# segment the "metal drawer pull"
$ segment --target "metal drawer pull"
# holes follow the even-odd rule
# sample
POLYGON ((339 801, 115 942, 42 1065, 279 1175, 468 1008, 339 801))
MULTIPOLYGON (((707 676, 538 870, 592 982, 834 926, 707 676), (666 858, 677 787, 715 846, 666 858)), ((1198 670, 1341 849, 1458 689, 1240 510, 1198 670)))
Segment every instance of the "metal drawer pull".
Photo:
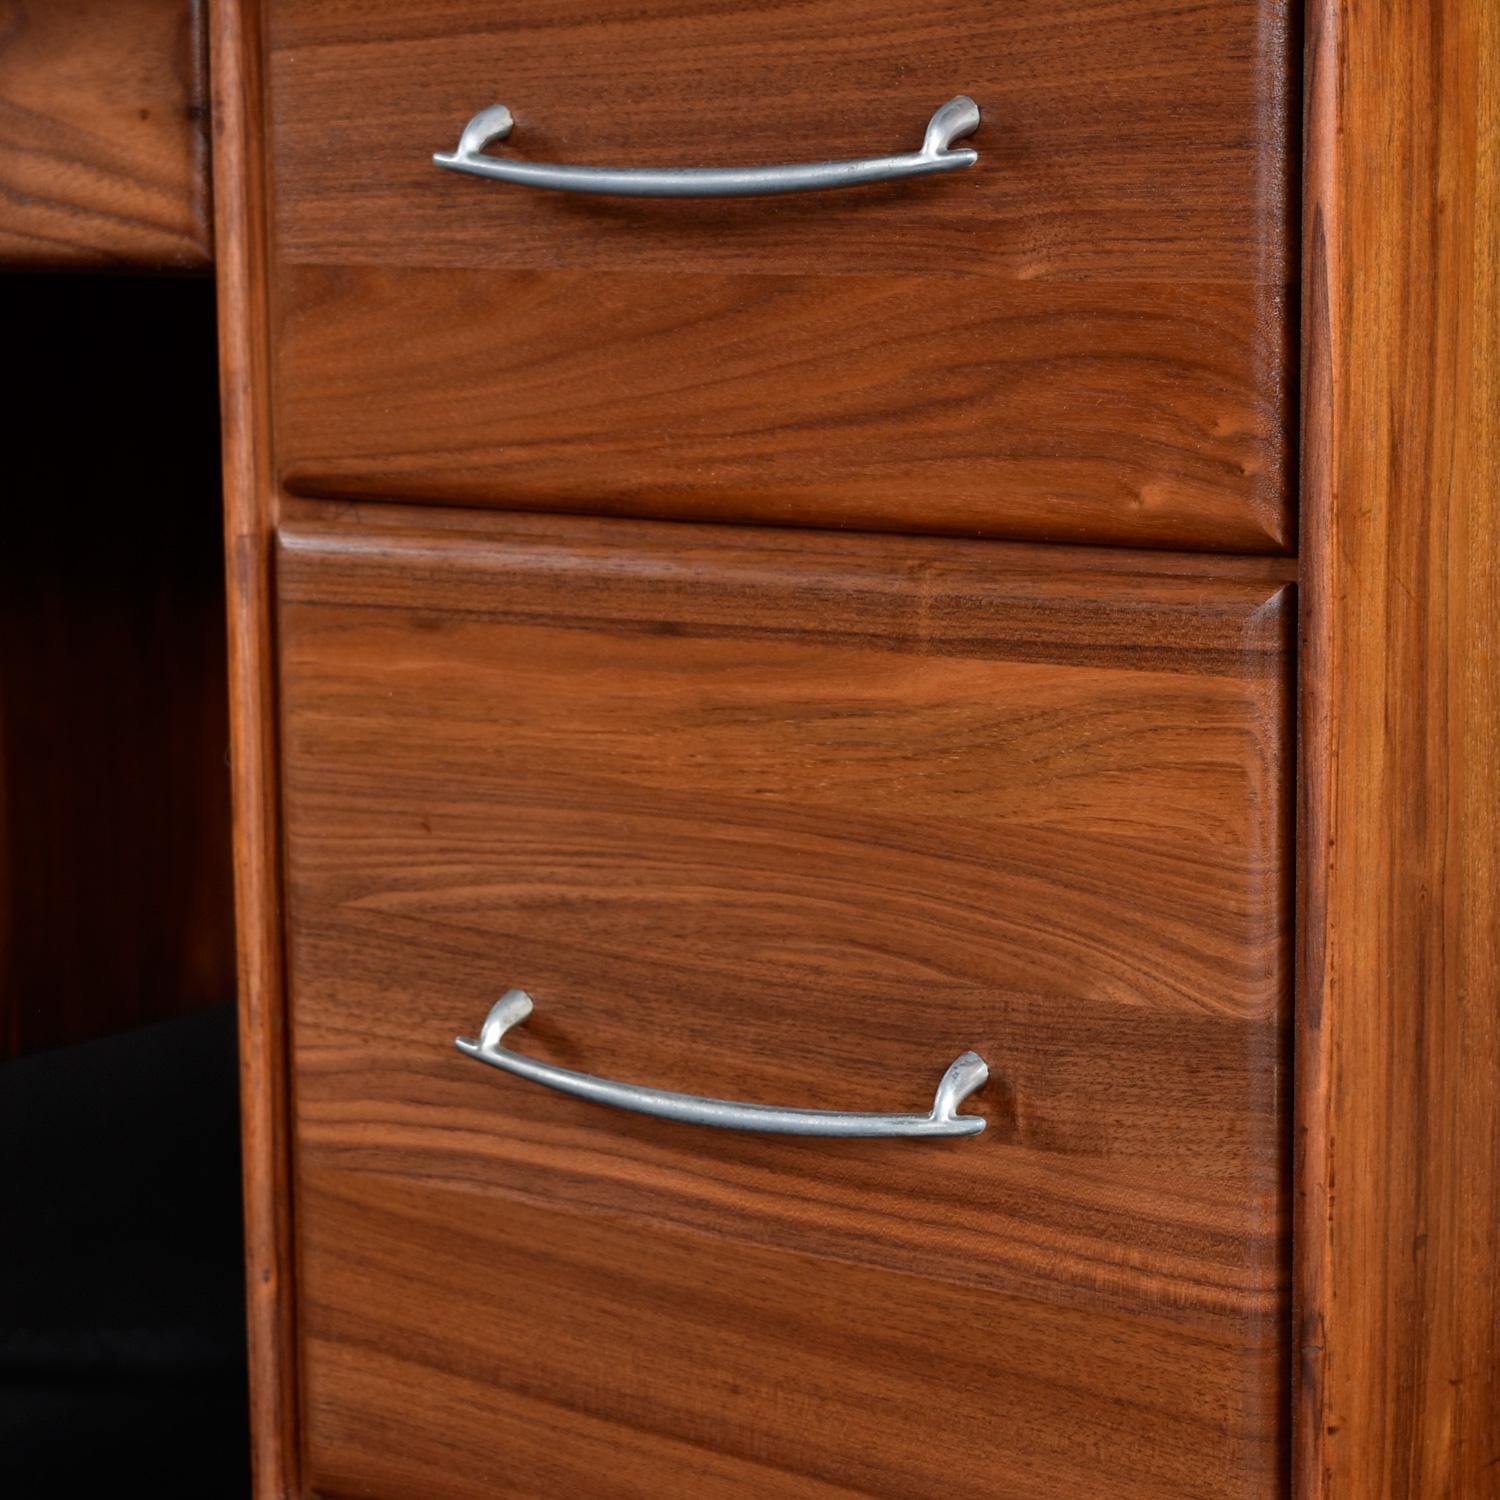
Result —
POLYGON ((985 1120, 981 1116, 956 1114, 957 1107, 989 1078, 986 1062, 974 1052, 965 1052, 948 1067, 937 1088, 931 1111, 925 1115, 844 1112, 770 1106, 689 1095, 619 1082, 531 1059, 501 1046, 504 1033, 530 1016, 534 1004, 525 990, 511 989, 491 1008, 478 1039, 455 1037, 455 1046, 465 1055, 556 1090, 597 1103, 682 1122, 748 1131, 834 1137, 896 1137, 976 1135, 985 1129, 985 1120))
POLYGON ((939 108, 930 119, 920 151, 894 155, 803 164, 715 168, 641 168, 570 166, 498 158, 482 154, 487 146, 510 136, 515 120, 509 108, 498 104, 478 112, 465 127, 455 153, 435 153, 433 161, 444 168, 533 187, 605 195, 661 197, 710 197, 762 195, 849 187, 968 167, 978 160, 974 149, 950 149, 952 141, 972 134, 980 123, 980 109, 970 97, 960 94, 939 108))

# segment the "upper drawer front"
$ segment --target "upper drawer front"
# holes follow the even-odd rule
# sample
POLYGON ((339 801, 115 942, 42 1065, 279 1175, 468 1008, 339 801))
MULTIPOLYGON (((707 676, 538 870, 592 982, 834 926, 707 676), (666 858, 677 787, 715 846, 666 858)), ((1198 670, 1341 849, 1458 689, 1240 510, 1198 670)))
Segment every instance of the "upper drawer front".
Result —
POLYGON ((907 539, 845 538, 521 516, 482 535, 324 527, 284 535, 278 569, 306 1480, 317 1494, 409 1500, 885 1497, 889 1500, 1273 1500, 1284 1493, 1287 1344, 1284 1096, 1288 905, 1285 851, 1289 600, 1276 584, 1084 567, 1076 554, 907 539), (963 1106, 989 1125, 961 1140, 844 1140, 734 1134, 605 1109, 487 1069, 453 1050, 509 984, 531 989, 538 1009, 505 1045, 556 1065, 688 1093, 844 1111, 924 1109, 945 1066, 970 1047, 989 1061, 991 1081, 963 1106))
POLYGON ((1248 550, 1288 546, 1291 64, 1285 6, 1278 1, 1018 0, 965 14, 905 0, 804 0, 753 7, 716 0, 680 5, 274 0, 270 20, 279 467, 292 491, 566 509, 1248 550), (432 165, 479 108, 503 101, 518 121, 503 156, 568 164, 739 165, 911 151, 935 107, 962 89, 983 108, 973 168, 880 186, 793 196, 709 200, 593 198, 462 177, 432 165))

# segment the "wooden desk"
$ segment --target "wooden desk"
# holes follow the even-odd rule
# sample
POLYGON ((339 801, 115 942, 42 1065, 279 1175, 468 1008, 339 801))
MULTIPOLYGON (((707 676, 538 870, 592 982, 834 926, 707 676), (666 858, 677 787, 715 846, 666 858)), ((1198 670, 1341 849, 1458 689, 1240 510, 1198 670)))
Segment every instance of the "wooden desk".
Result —
POLYGON ((1480 1500, 1500 1492, 1500 879, 1500 457, 1496 8, 1478 0, 1409 7, 1313 0, 1300 28, 1271 0, 1193 6, 1021 4, 941 17, 896 0, 673 8, 225 0, 210 8, 255 1430, 261 1495, 486 1496, 1290 1496, 1297 1500, 1480 1500), (668 204, 578 199, 442 173, 430 161, 498 91, 517 112, 507 160, 734 166, 911 148, 927 109, 962 87, 981 103, 976 165, 933 180, 818 197, 668 204), (478 1066, 451 1046, 508 984, 535 990, 536 1012, 503 1043, 535 1064, 729 1098, 879 1114, 964 1047, 984 1053, 990 1081, 963 1105, 986 1129, 960 1142, 744 1137, 606 1109, 478 1066))

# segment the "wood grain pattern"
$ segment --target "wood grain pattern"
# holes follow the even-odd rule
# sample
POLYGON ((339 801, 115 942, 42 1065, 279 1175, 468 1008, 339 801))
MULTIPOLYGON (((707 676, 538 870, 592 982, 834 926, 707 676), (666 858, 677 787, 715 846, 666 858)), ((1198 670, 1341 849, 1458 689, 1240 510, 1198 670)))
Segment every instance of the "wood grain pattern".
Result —
POLYGON ((302 495, 515 504, 576 512, 621 511, 704 519, 978 533, 1036 532, 1053 539, 1260 550, 1283 537, 1287 452, 1281 380, 1286 329, 1241 288, 1183 287, 1164 317, 1158 287, 1004 286, 979 291, 958 278, 675 277, 569 272, 395 271, 291 266, 283 272, 278 440, 284 483, 302 495))
POLYGON ((1500 381, 1500 8, 1480 0, 1413 6, 1322 0, 1310 9, 1306 363, 1304 952, 1300 1008, 1298 1497, 1308 1500, 1480 1500, 1500 1492, 1500 1040, 1500 381))
POLYGON ((587 1490, 605 1448, 621 1493, 950 1495, 956 1462, 972 1495, 1278 1496, 1284 1492, 1287 1351, 1285 1066, 1289 954, 1287 590, 1262 579, 1089 567, 1079 554, 953 543, 914 559, 903 542, 537 518, 508 530, 284 526, 278 574, 307 1479, 319 1493, 551 1495, 587 1490), (696 1092, 856 1109, 914 1105, 957 1052, 973 1045, 992 1060, 988 1133, 952 1148, 729 1136, 609 1113, 492 1076, 451 1050, 511 981, 539 998, 526 1049, 572 1066, 696 1092))
POLYGON ((213 92, 216 264, 218 302, 229 696, 233 814, 251 1447, 255 1500, 282 1500, 300 1494, 294 1269, 280 868, 280 836, 270 547, 279 502, 270 476, 268 372, 269 350, 265 162, 258 0, 212 0, 208 15, 213 92))
POLYGON ((423 8, 276 1, 269 34, 276 175, 278 475, 297 493, 1245 551, 1290 550, 1291 63, 1285 9, 1269 0, 1220 3, 1016 4, 958 20, 904 0, 801 0, 755 11, 713 0, 658 12, 620 3, 565 9, 461 0, 423 8), (766 161, 900 147, 959 85, 983 104, 979 166, 960 175, 865 192, 702 203, 605 201, 517 190, 437 171, 428 160, 497 89, 522 113, 516 150, 570 161, 766 161))
POLYGON ((0 263, 30 267, 202 269, 212 261, 205 49, 201 0, 0 0, 0 263))
POLYGON ((1021 0, 956 17, 909 0, 771 0, 753 13, 723 0, 643 7, 629 0, 550 8, 533 0, 443 0, 417 8, 392 0, 274 0, 268 31, 278 251, 290 261, 332 265, 661 272, 692 271, 900 275, 926 270, 1020 281, 1277 284, 1295 281, 1295 86, 1287 8, 1273 0, 1220 0, 1209 8, 1177 0, 1021 0), (469 116, 499 98, 517 112, 516 153, 536 160, 651 165, 775 163, 913 150, 933 109, 961 89, 981 104, 980 165, 966 173, 856 192, 666 204, 514 191, 436 171, 430 153, 452 148, 469 116))
POLYGON ((1072 1310, 1001 1292, 978 1299, 969 1288, 728 1237, 714 1242, 666 1221, 649 1227, 538 1200, 513 1202, 318 1167, 303 1180, 311 1279, 307 1398, 314 1481, 321 1495, 379 1495, 382 1500, 544 1500, 575 1493, 631 1500, 686 1494, 749 1500, 936 1500, 940 1497, 1120 1496, 1122 1500, 1156 1500, 1163 1495, 1270 1496, 1284 1491, 1259 1463, 1274 1417, 1245 1386, 1233 1354, 1188 1338, 1168 1319, 1072 1310), (1220 1456, 1229 1445, 1240 1460, 1226 1476, 1220 1456))

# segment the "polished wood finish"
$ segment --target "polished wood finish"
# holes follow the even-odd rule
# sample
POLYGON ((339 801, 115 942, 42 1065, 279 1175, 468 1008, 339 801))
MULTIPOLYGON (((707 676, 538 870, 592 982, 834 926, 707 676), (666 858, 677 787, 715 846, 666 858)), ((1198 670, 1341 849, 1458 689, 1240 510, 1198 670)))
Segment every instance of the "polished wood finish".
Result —
POLYGON ((206 283, 32 276, 0 278, 0 323, 12 348, 26 350, 25 375, 7 391, 6 495, 0 551, 0 1060, 231 1000, 234 994, 223 616, 212 288, 206 283), (133 349, 135 375, 87 407, 88 440, 80 442, 79 370, 106 369, 122 348, 133 349))
POLYGON ((0 0, 0 266, 201 270, 212 258, 204 35, 201 0, 0 0))
POLYGON ((1296 1475, 1298 1500, 1480 1500, 1500 1492, 1500 928, 1500 244, 1500 8, 1483 0, 1388 6, 1369 0, 1320 0, 1310 9, 1306 309, 1304 956, 1299 1008, 1300 1382, 1296 1475))
POLYGON ((275 0, 269 20, 277 269, 277 473, 295 493, 1251 551, 1289 550, 1293 100, 1288 17, 1274 0, 1100 5, 1033 0, 954 17, 905 0, 820 0, 746 8, 720 0, 657 11, 616 0, 586 8, 454 0, 438 6, 275 0), (655 162, 770 162, 909 147, 934 107, 962 86, 985 108, 974 170, 873 191, 702 203, 583 199, 454 177, 429 162, 498 91, 520 113, 515 150, 540 159, 655 162))
POLYGON ((223 489, 239 1010, 240 1095, 245 1204, 246 1288, 253 1472, 256 1500, 281 1500, 300 1495, 299 1449, 285 1025, 270 543, 278 506, 269 471, 269 430, 265 159, 257 0, 211 0, 209 35, 213 86, 216 262, 223 445, 223 489))
POLYGON ((694 1494, 949 1496, 956 1464, 973 1495, 1281 1496, 1288 1394, 1286 1053, 1289 991, 1290 591, 1273 580, 1195 573, 1187 560, 1094 568, 1087 552, 832 537, 625 522, 452 520, 448 529, 306 522, 282 527, 277 567, 306 1483, 314 1493, 445 1496, 578 1493, 663 1494, 691 1474, 694 1494), (991 1060, 985 1136, 949 1143, 804 1141, 703 1131, 603 1110, 492 1074, 452 1049, 508 983, 530 987, 540 1008, 516 1044, 570 1066, 699 1093, 852 1109, 917 1107, 965 1046, 991 1060))
POLYGON ((280 445, 285 483, 300 494, 517 504, 573 512, 615 511, 697 518, 1253 549, 1277 545, 1285 535, 1284 329, 1261 321, 1240 288, 1180 287, 1163 315, 1164 288, 1002 284, 992 289, 961 278, 666 276, 564 271, 523 278, 490 271, 393 271, 320 267, 287 268, 280 356, 280 445))
MULTIPOLYGON (((557 1185, 517 1201, 449 1188, 414 1188, 399 1175, 330 1171, 325 1158, 302 1179, 309 1267, 308 1417, 315 1493, 399 1500, 483 1500, 583 1495, 642 1500, 677 1494, 740 1500, 940 1500, 944 1497, 1234 1497, 1282 1495, 1281 1477, 1263 1467, 1273 1415, 1224 1354, 1168 1317, 1070 1308, 800 1249, 795 1227, 780 1242, 659 1222, 557 1204, 557 1185)), ((565 1143, 543 1139, 525 1147, 545 1160, 565 1143)), ((464 1125, 482 1131, 484 1117, 471 1111, 464 1125)))
MULTIPOLYGON (((943 1493, 1284 1490, 1268 1350, 1294 1353, 1295 1500, 1485 1500, 1497 1487, 1496 11, 1486 0, 1318 0, 1308 10, 1295 1318, 1272 1280, 1203 1282, 1211 1241, 1160 1239, 1164 1202, 1244 1207, 1253 1145, 1283 1118, 1257 1096, 1221 1113, 1271 1053, 1272 1017, 1231 1067, 1218 1031, 1197 1088, 1203 1131, 1142 1127, 1141 1061, 1165 1076, 1168 1120, 1180 1122, 1189 1063, 1164 1056, 1170 1020, 1213 1031, 1233 1018, 1148 988, 1151 970, 1123 976, 1119 945, 1080 957, 1041 1012, 1038 986, 1007 988, 989 1133, 911 1191, 955 1208, 918 1221, 841 1146, 805 1200, 748 1140, 720 1141, 712 1173, 665 1126, 590 1118, 582 1109, 464 1063, 446 1033, 473 1030, 486 1002, 522 966, 545 972, 544 1008, 519 1045, 581 1062, 593 1048, 652 1082, 828 1088, 831 1020, 858 1002, 865 1061, 849 1087, 913 1088, 904 1040, 937 1053, 937 1036, 893 1015, 873 963, 836 991, 857 946, 860 905, 791 905, 793 930, 824 937, 790 950, 766 874, 820 840, 864 839, 881 808, 883 737, 830 714, 802 757, 763 761, 725 848, 771 825, 747 877, 702 884, 681 901, 655 844, 611 893, 586 864, 640 823, 743 767, 724 747, 770 745, 786 723, 835 697, 826 677, 780 703, 724 707, 743 662, 727 658, 680 720, 718 737, 679 776, 637 749, 591 801, 556 799, 576 787, 578 745, 629 744, 632 715, 664 714, 685 682, 631 704, 582 642, 620 639, 655 618, 627 680, 691 657, 701 668, 734 601, 662 568, 675 615, 609 611, 643 594, 640 575, 574 597, 520 560, 595 548, 626 525, 345 503, 351 494, 1030 537, 1286 550, 1287 106, 1296 72, 1280 5, 989 7, 981 16, 944 16, 867 0, 865 13, 898 25, 847 30, 847 5, 774 5, 733 46, 737 16, 714 4, 582 14, 446 0, 436 8, 278 0, 267 27, 276 117, 263 122, 262 19, 253 0, 221 0, 220 230, 230 453, 243 1002, 258 1464, 261 1500, 304 1494, 298 1458, 308 1439, 309 1487, 390 1496, 662 1492, 663 1472, 709 1493, 919 1495, 937 1484, 926 1439, 959 1445, 943 1493), (584 204, 445 177, 426 163, 497 94, 525 110, 515 150, 559 159, 767 159, 865 148, 866 97, 892 100, 891 146, 936 100, 1003 55, 978 145, 988 164, 970 177, 858 201, 673 207, 584 204), (322 981, 297 997, 299 1055, 312 1089, 304 1097, 300 1241, 311 1277, 293 1289, 269 546, 279 514, 302 594, 286 602, 325 714, 293 701, 299 959, 322 981), (954 1194, 952 1162, 1001 1142, 1008 1172, 1059 1166, 947 1280, 941 1255, 1021 1177, 985 1178, 978 1198, 954 1194), (814 1052, 761 1044, 752 977, 796 971, 814 1052), (548 620, 600 606, 545 654, 492 659, 476 643, 546 634, 548 620), (840 1472, 811 1474, 796 1445, 820 1421, 839 1431, 840 1472), (1223 1455, 1224 1423, 1260 1415, 1227 1480, 1185 1445, 1223 1455), (928 1362, 958 1308, 994 1315, 950 1359, 928 1362), (934 359, 910 321, 917 306, 977 369, 934 359), (1157 1022, 1123 1064, 1106 1007, 1157 1022), (1154 1467, 1089 1475, 1113 1442, 1137 1440, 1154 1467), (931 1405, 881 1380, 883 1358, 925 1380, 931 1405), (1064 1192, 1097 1215, 1055 1247, 1064 1192), (539 688, 547 661, 573 664, 560 705, 539 688), (796 824, 766 824, 820 766, 796 824), (515 839, 562 857, 517 876, 515 839), (538 939, 535 921, 583 933, 579 952, 538 939), (551 1339, 567 1309, 607 1330, 551 1339), (278 162, 273 259, 263 146, 278 162), (333 670, 391 643, 384 669, 333 670), (625 389, 651 414, 633 447, 625 389), (1095 1047, 1124 1081, 1112 1108, 1095 1047), (1082 1104, 1106 1112, 1109 1129, 1090 1137, 1082 1104), (1257 1375, 1232 1389, 1234 1349, 1257 1375)), ((1035 548, 1035 615, 997 645, 995 620, 1019 618, 1017 559, 994 543, 954 565, 952 543, 905 536, 847 640, 828 640, 853 595, 823 597, 794 555, 809 546, 841 589, 860 568, 832 537, 767 530, 752 549, 823 630, 804 653, 861 653, 911 608, 910 679, 931 685, 926 712, 897 718, 896 669, 835 680, 899 745, 954 732, 923 761, 918 795, 1005 809, 1006 778, 965 782, 967 757, 988 767, 1022 744, 982 729, 989 700, 963 688, 1031 668, 1053 694, 1069 673, 1235 681, 1227 615, 1208 634, 1207 671, 1170 669, 1186 642, 1145 603, 1127 625, 1071 630, 1046 604, 1058 575, 1200 577, 1205 600, 1287 567, 1251 561, 1035 548), (1166 641, 1129 668, 1072 659, 1125 636, 1166 641), (960 577, 985 576, 1008 604, 975 624, 960 577)), ((927 918, 886 923, 878 951, 928 985, 965 951, 993 981, 1058 962, 1060 925, 1037 885, 1018 910, 949 881, 927 918), (1037 930, 1014 943, 990 940, 1030 910, 1037 930)), ((1118 878, 1115 904, 1164 946, 1206 914, 1195 889, 1165 928, 1118 878)), ((740 648, 783 682, 800 637, 791 617, 740 648)), ((971 870, 975 837, 961 827, 933 858, 971 870)), ((1055 905, 1075 925, 1095 910, 1078 892, 1055 905)), ((1059 734, 1088 694, 1028 731, 1059 734)), ((1067 812, 1049 756, 1032 768, 1067 812)), ((876 893, 889 912, 930 887, 876 893)))
POLYGON ((1295 278, 1288 198, 1289 27, 1284 7, 1264 0, 1224 0, 1205 11, 1178 0, 1019 2, 954 18, 903 0, 771 0, 748 25, 742 9, 714 0, 653 11, 619 0, 549 11, 532 0, 446 0, 417 9, 394 0, 273 0, 269 14, 279 247, 293 262, 522 270, 554 265, 588 270, 908 273, 931 266, 1014 280, 1258 284, 1295 278), (858 192, 664 205, 626 199, 600 205, 433 174, 430 152, 451 149, 470 114, 501 97, 518 112, 516 152, 540 160, 661 165, 775 163, 914 149, 933 109, 962 88, 987 112, 975 142, 992 169, 858 192))

